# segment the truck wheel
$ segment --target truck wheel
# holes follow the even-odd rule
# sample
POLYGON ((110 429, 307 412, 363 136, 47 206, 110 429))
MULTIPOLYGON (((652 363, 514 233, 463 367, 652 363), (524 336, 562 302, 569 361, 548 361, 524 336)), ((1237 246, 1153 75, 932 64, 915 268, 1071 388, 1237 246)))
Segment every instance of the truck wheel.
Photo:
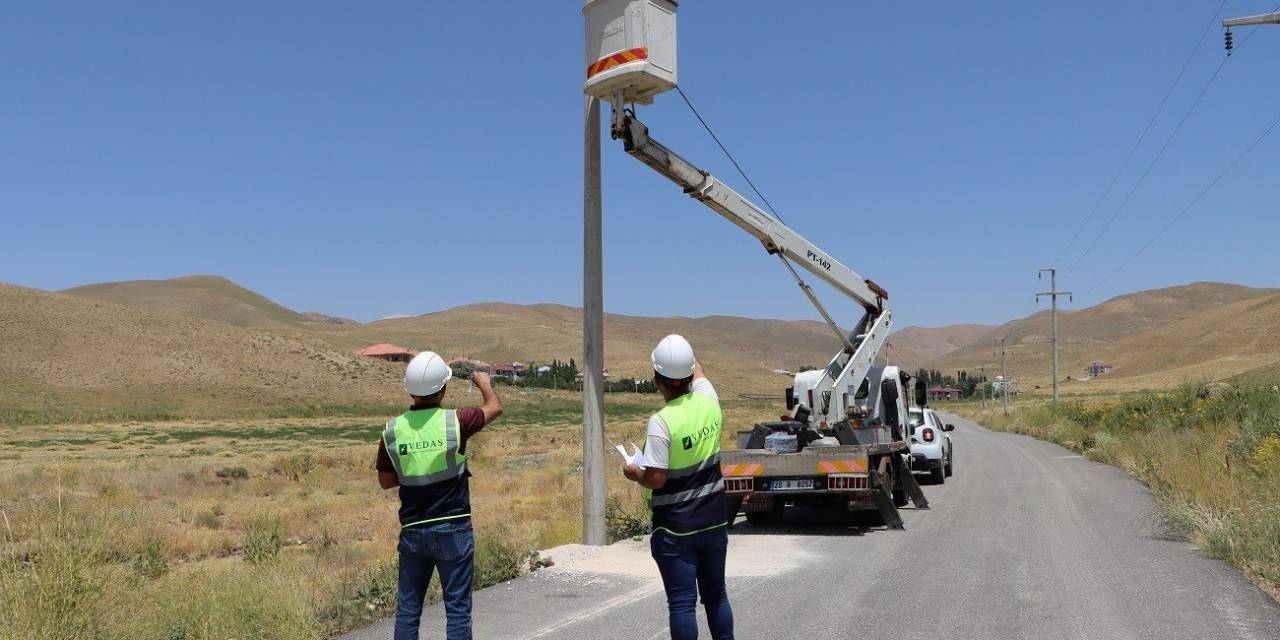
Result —
POLYGON ((894 506, 899 508, 907 506, 909 502, 909 495, 905 488, 895 488, 892 492, 892 498, 894 506))
POLYGON ((946 475, 945 468, 946 463, 943 461, 939 461, 937 466, 931 467, 930 472, 930 479, 933 484, 944 484, 946 475))

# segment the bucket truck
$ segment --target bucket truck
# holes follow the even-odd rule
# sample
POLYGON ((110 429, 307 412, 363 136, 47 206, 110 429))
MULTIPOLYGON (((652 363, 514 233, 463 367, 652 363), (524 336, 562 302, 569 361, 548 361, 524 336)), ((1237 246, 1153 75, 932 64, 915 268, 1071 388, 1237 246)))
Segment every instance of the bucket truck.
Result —
MULTIPOLYGON (((761 242, 767 254, 777 257, 834 333, 841 346, 824 368, 797 374, 786 394, 788 415, 780 421, 761 423, 738 433, 738 449, 721 450, 720 461, 729 500, 727 518, 732 524, 741 508, 751 522, 777 521, 788 505, 874 511, 890 527, 903 528, 896 507, 905 506, 909 497, 921 509, 928 504, 908 469, 909 441, 910 376, 897 367, 876 362, 893 324, 886 290, 856 272, 712 175, 702 170, 652 138, 649 130, 626 104, 651 103, 655 95, 676 86, 675 3, 668 0, 592 0, 583 8, 587 18, 587 92, 612 105, 611 137, 622 141, 625 151, 662 175, 686 193, 761 242), (863 312, 851 332, 844 332, 801 276, 795 264, 856 302, 863 312)), ((927 401, 922 382, 915 385, 915 403, 922 405, 927 401)))

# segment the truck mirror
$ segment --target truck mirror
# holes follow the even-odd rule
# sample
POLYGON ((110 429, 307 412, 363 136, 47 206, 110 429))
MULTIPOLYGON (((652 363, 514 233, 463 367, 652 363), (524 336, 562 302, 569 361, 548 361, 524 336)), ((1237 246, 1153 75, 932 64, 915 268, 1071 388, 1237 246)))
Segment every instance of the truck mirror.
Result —
POLYGON ((915 400, 917 405, 921 407, 927 406, 928 402, 927 384, 922 380, 917 380, 915 387, 915 400))

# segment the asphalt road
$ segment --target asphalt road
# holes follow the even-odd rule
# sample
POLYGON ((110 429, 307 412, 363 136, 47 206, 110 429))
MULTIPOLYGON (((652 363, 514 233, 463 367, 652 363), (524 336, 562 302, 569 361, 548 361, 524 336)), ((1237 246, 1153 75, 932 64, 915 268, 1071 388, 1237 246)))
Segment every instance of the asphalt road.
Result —
MULTIPOLYGON (((943 485, 924 487, 931 510, 904 509, 905 531, 858 528, 844 519, 803 512, 790 513, 783 526, 763 530, 740 523, 731 534, 729 593, 736 619, 736 637, 764 639, 889 638, 952 639, 1280 639, 1280 606, 1229 566, 1159 532, 1157 508, 1145 487, 1117 468, 1095 463, 1057 446, 1021 436, 995 433, 955 418, 956 474, 943 485), (771 548, 786 549, 776 558, 768 557, 771 548)), ((603 562, 580 564, 575 572, 555 568, 476 593, 476 638, 642 640, 667 637, 665 599, 642 544, 617 549, 603 562)), ((443 611, 437 604, 424 617, 423 638, 443 638, 443 611)), ((350 640, 391 638, 389 621, 346 636, 350 640)))

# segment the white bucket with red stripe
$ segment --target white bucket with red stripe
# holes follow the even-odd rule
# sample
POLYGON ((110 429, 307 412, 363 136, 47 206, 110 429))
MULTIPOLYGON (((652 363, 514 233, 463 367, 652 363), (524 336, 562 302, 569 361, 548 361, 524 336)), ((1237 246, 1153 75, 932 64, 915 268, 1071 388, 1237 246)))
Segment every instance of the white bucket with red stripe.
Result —
POLYGON ((583 8, 586 24, 585 53, 586 75, 584 91, 603 100, 610 100, 619 92, 624 102, 649 104, 657 94, 674 88, 677 82, 676 27, 676 2, 672 0, 590 0, 583 8))

